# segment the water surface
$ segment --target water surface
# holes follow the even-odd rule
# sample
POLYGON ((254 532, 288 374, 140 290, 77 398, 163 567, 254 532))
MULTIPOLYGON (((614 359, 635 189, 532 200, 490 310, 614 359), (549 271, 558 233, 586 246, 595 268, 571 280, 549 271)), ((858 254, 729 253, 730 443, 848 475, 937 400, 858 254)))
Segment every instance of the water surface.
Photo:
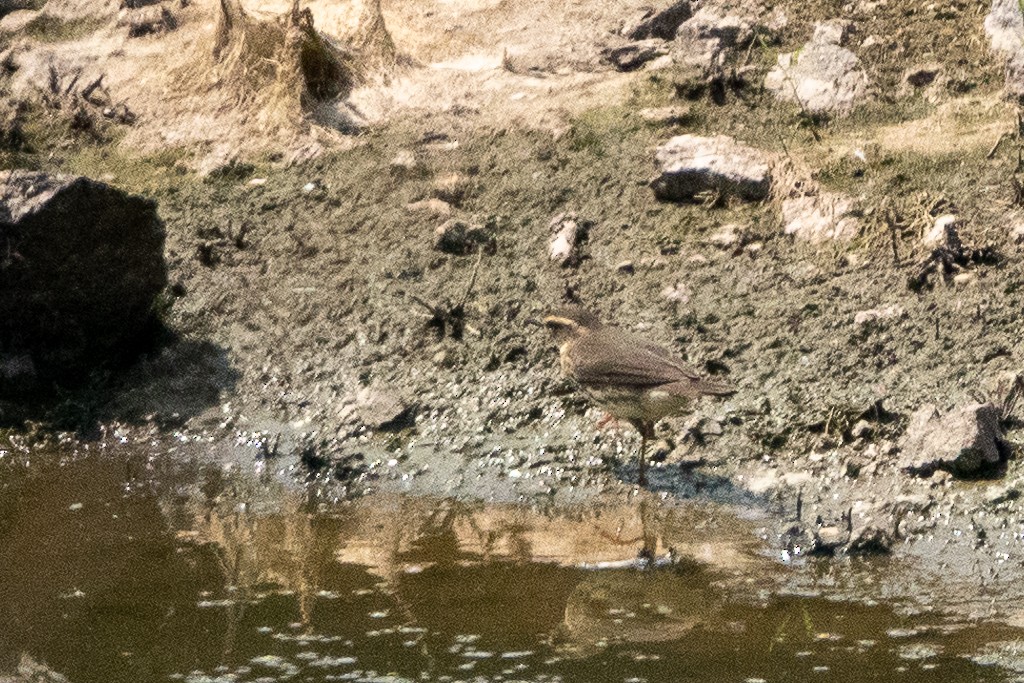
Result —
POLYGON ((779 594, 773 577, 790 570, 765 554, 752 524, 719 507, 631 498, 568 509, 382 495, 324 505, 308 491, 239 467, 116 448, 72 454, 24 455, 5 450, 0 465, 0 672, 12 672, 25 653, 76 682, 183 681, 859 681, 1007 680, 1007 669, 981 663, 993 642, 1016 641, 1020 632, 996 625, 956 622, 937 615, 910 614, 898 606, 779 594))

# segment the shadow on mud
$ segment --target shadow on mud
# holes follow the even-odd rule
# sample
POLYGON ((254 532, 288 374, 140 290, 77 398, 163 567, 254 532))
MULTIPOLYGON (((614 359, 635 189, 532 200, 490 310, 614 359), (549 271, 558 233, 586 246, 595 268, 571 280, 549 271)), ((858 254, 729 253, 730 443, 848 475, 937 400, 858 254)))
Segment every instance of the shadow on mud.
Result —
POLYGON ((116 422, 132 424, 152 423, 162 427, 174 427, 216 405, 223 393, 233 389, 241 374, 229 364, 227 350, 208 341, 184 338, 156 321, 142 338, 120 352, 117 357, 85 372, 67 375, 22 394, 0 395, 0 428, 23 428, 28 421, 52 429, 75 432, 79 438, 88 439, 95 437, 101 424, 116 422))
MULTIPOLYGON (((669 494, 679 500, 690 500, 714 502, 719 504, 734 505, 746 508, 764 508, 769 502, 766 496, 757 494, 738 486, 729 478, 703 472, 699 470, 670 465, 666 467, 649 468, 647 474, 648 482, 645 488, 652 492, 669 494)), ((615 468, 615 476, 626 482, 636 482, 639 472, 637 463, 632 461, 627 463, 622 463, 615 468)))

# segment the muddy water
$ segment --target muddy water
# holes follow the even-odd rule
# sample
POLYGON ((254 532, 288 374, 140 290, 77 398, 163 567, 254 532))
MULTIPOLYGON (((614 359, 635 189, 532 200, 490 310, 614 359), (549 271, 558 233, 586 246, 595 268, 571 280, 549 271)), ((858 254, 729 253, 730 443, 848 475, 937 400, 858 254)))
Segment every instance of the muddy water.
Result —
POLYGON ((0 674, 14 671, 25 653, 75 682, 162 681, 722 681, 1007 680, 1010 675, 995 643, 1015 643, 1021 634, 1009 627, 952 621, 936 615, 911 615, 895 606, 780 593, 778 577, 793 569, 764 554, 755 522, 714 506, 669 504, 652 498, 600 501, 573 509, 381 495, 327 504, 311 492, 257 468, 115 449, 61 454, 3 453, 0 463, 0 674))

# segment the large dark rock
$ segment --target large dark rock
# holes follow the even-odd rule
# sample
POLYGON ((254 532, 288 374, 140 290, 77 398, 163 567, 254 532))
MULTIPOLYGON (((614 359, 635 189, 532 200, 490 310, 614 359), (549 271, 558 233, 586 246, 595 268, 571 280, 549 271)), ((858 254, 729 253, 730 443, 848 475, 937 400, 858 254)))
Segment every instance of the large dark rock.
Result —
POLYGON ((63 381, 111 358, 138 336, 150 318, 156 296, 166 284, 166 269, 163 254, 165 232, 152 200, 131 195, 89 178, 10 170, 0 175, 0 392, 30 387, 39 379, 63 381))

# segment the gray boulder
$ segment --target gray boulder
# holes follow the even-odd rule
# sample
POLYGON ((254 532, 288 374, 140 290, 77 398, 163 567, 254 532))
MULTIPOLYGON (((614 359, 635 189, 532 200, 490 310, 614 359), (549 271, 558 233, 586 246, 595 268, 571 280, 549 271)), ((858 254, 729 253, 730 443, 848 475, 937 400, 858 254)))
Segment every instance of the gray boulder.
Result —
POLYGON ((860 69, 858 58, 849 50, 842 46, 849 30, 849 24, 840 21, 820 22, 816 27, 811 41, 799 52, 779 55, 777 65, 765 76, 764 87, 775 94, 778 99, 795 102, 809 114, 842 116, 850 113, 863 98, 867 90, 868 80, 866 74, 860 69))
POLYGON ((10 171, 0 175, 0 366, 0 391, 27 387, 37 378, 57 381, 109 359, 140 333, 150 318, 155 298, 166 285, 166 268, 163 253, 165 230, 157 214, 155 202, 123 192, 101 182, 74 176, 56 176, 36 172, 10 171))
POLYGON ((704 137, 693 135, 680 135, 672 138, 658 147, 656 154, 658 175, 650 184, 658 199, 674 201, 692 201, 699 192, 712 191, 750 201, 762 200, 768 196, 771 186, 771 169, 767 157, 759 151, 740 144, 726 136, 704 137))
POLYGON ((932 404, 924 405, 912 414, 906 434, 901 445, 901 468, 915 474, 929 474, 937 470, 947 470, 956 475, 970 475, 987 466, 998 464, 1001 460, 1004 447, 999 409, 991 403, 977 403, 958 408, 942 416, 932 404))
POLYGON ((993 0, 990 13, 986 17, 984 25, 993 49, 1005 59, 1005 92, 1007 96, 1019 99, 1024 98, 1024 14, 1018 0, 993 0))

